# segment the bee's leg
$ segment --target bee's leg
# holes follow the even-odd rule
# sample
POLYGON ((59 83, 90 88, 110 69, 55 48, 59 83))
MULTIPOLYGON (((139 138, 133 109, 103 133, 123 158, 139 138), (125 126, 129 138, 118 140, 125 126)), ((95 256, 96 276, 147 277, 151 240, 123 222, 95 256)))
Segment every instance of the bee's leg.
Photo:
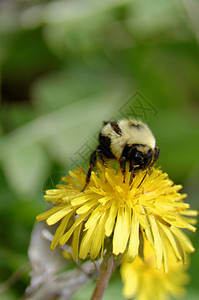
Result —
POLYGON ((101 161, 103 166, 104 166, 106 162, 103 154, 100 148, 98 146, 97 151, 97 157, 98 155, 101 161))
POLYGON ((125 179, 126 169, 126 157, 122 156, 120 159, 119 164, 120 162, 120 167, 122 171, 124 177, 123 178, 123 183, 125 183, 125 179))
POLYGON ((134 162, 131 160, 129 164, 129 172, 131 172, 129 183, 129 187, 132 183, 133 181, 133 179, 135 176, 135 171, 134 173, 135 169, 134 166, 134 162))
POLYGON ((148 169, 147 169, 141 181, 137 187, 138 189, 140 187, 146 177, 146 176, 148 173, 148 169))
POLYGON ((86 182, 83 189, 82 188, 82 192, 83 192, 89 183, 90 181, 91 173, 95 167, 97 162, 97 153, 98 149, 97 149, 93 151, 90 157, 89 167, 86 178, 86 182))
POLYGON ((135 178, 134 168, 131 172, 129 183, 129 187, 132 183, 133 181, 134 176, 135 178))

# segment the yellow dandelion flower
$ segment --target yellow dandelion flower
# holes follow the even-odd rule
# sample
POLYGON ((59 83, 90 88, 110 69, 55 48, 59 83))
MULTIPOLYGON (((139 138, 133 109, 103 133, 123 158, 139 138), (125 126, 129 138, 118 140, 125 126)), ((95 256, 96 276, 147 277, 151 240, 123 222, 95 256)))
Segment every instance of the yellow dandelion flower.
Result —
POLYGON ((193 253, 194 249, 189 239, 180 228, 186 228, 195 232, 195 227, 193 227, 195 220, 186 216, 196 216, 196 211, 188 210, 189 204, 182 202, 186 195, 178 193, 182 186, 176 185, 169 179, 167 174, 158 169, 153 168, 142 181, 146 171, 140 171, 135 177, 129 187, 130 172, 127 172, 125 182, 123 182, 123 175, 119 168, 114 169, 110 165, 105 167, 98 163, 98 172, 92 172, 90 184, 83 193, 81 190, 84 185, 86 176, 82 168, 69 172, 69 176, 63 178, 66 184, 58 185, 56 189, 46 191, 45 199, 56 205, 48 211, 38 216, 36 220, 46 220, 47 224, 50 225, 60 222, 51 245, 52 250, 59 244, 63 245, 66 243, 71 245, 74 261, 79 258, 84 259, 89 255, 91 259, 96 259, 107 248, 107 242, 111 245, 113 254, 117 255, 126 252, 128 261, 133 261, 137 256, 142 245, 143 236, 145 236, 152 246, 156 254, 157 268, 160 269, 163 261, 166 271, 168 268, 168 258, 165 241, 168 240, 178 260, 185 261, 187 251, 193 253))
POLYGON ((189 282, 189 277, 187 273, 184 265, 177 261, 175 256, 168 242, 166 245, 169 258, 171 263, 169 269, 169 270, 166 274, 163 268, 163 266, 159 271, 156 267, 156 258, 153 250, 148 241, 145 240, 144 256, 144 260, 137 256, 133 263, 129 263, 124 260, 120 268, 122 280, 124 284, 123 289, 123 293, 124 297, 128 299, 134 297, 135 297, 135 300, 164 300, 169 299, 170 295, 176 298, 182 297, 185 293, 184 285, 189 282))

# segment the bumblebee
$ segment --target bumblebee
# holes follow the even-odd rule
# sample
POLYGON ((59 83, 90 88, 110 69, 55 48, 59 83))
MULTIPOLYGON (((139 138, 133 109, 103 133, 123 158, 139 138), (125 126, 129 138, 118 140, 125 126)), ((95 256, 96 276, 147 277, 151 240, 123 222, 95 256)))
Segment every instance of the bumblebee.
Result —
POLYGON ((147 170, 151 168, 157 160, 159 156, 159 149, 156 145, 156 141, 154 136, 149 128, 146 124, 141 121, 132 119, 123 119, 118 121, 108 122, 103 122, 103 126, 99 134, 99 144, 95 150, 92 153, 90 157, 89 167, 86 178, 86 182, 83 191, 90 181, 91 173, 94 169, 96 165, 98 156, 104 164, 107 159, 113 159, 118 160, 121 169, 124 175, 124 181, 125 183, 126 164, 129 163, 129 171, 131 174, 130 184, 137 171, 142 170, 147 170))

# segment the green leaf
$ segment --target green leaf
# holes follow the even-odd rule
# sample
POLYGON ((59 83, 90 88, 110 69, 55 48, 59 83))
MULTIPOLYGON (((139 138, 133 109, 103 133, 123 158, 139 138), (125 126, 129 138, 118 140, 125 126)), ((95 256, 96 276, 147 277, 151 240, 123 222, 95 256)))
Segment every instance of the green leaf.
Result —
POLYGON ((49 163, 44 151, 39 145, 33 144, 21 148, 14 151, 10 152, 10 155, 5 158, 2 162, 2 166, 4 171, 7 178, 7 182, 14 191, 25 196, 29 195, 30 196, 36 192, 40 188, 43 181, 49 170, 49 163))

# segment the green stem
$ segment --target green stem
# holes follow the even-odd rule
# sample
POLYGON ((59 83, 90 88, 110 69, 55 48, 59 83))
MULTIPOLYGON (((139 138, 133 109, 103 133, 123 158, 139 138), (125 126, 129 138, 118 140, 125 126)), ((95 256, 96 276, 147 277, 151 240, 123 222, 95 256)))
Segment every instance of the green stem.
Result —
POLYGON ((99 278, 92 296, 91 299, 92 300, 98 300, 102 299, 104 293, 107 286, 109 282, 110 277, 112 273, 113 267, 114 266, 113 255, 108 254, 108 255, 105 254, 104 258, 101 265, 99 278))

